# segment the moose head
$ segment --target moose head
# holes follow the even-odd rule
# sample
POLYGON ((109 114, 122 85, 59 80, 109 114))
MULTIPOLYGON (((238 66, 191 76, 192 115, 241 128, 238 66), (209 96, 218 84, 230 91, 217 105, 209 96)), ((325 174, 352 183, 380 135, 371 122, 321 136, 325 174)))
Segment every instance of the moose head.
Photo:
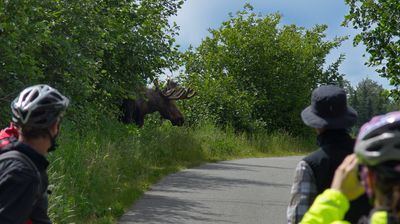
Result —
POLYGON ((193 89, 189 88, 187 89, 180 86, 174 81, 168 80, 165 88, 161 90, 159 87, 157 82, 155 82, 155 89, 145 89, 144 97, 133 100, 131 99, 124 99, 122 107, 123 114, 122 121, 125 123, 131 123, 135 122, 139 127, 143 127, 145 115, 158 111, 163 118, 170 120, 173 125, 181 126, 184 122, 184 118, 182 114, 177 107, 174 101, 179 100, 192 98, 196 93, 193 89))

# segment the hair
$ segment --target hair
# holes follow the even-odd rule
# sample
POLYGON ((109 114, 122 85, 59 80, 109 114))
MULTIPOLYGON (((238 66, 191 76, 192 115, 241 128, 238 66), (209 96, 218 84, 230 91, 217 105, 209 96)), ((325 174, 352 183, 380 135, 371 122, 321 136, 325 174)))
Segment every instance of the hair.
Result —
POLYGON ((384 209, 388 209, 389 214, 388 214, 392 222, 390 223, 395 223, 400 224, 400 179, 398 176, 397 178, 389 177, 381 172, 377 171, 379 172, 375 172, 375 178, 376 182, 375 186, 376 188, 376 192, 379 196, 379 198, 381 205, 384 209))
POLYGON ((58 116, 49 127, 45 128, 37 128, 33 127, 25 126, 20 127, 21 133, 24 137, 24 138, 28 139, 45 138, 49 136, 49 130, 52 125, 57 122, 61 122, 60 118, 62 117, 58 116))
POLYGON ((49 129, 42 129, 34 128, 24 127, 26 128, 21 128, 21 134, 27 139, 34 139, 44 137, 48 137, 49 133, 49 129))

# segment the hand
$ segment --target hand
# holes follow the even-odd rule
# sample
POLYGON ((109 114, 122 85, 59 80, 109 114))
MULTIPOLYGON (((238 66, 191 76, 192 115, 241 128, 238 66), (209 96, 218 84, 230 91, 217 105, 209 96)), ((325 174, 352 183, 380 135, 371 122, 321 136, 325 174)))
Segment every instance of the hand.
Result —
POLYGON ((357 176, 357 158, 354 154, 350 154, 352 155, 347 156, 342 163, 335 172, 334 178, 332 183, 331 188, 339 191, 343 193, 350 201, 356 199, 364 193, 364 189, 359 180, 357 176))

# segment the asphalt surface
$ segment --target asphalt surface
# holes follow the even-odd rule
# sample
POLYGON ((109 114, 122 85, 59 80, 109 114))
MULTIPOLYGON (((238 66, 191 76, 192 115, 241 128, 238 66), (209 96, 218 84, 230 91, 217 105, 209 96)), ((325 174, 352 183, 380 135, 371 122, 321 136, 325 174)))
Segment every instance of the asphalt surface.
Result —
POLYGON ((207 164, 170 175, 164 178, 156 184, 138 201, 133 206, 119 221, 120 224, 136 223, 157 224, 187 224, 210 223, 216 224, 231 223, 256 224, 261 223, 269 223, 273 224, 286 223, 286 208, 289 198, 289 194, 295 167, 301 157, 281 157, 279 158, 264 158, 246 159, 207 164))

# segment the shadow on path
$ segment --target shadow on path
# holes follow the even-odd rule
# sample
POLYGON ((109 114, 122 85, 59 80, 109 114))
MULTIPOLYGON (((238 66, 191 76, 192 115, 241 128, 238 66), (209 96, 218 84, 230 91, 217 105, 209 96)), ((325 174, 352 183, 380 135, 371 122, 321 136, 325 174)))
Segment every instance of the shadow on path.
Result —
POLYGON ((161 191, 165 191, 178 190, 183 191, 186 189, 192 191, 208 189, 209 190, 226 190, 230 188, 243 187, 252 187, 256 186, 267 187, 283 187, 287 188, 291 186, 290 184, 282 183, 278 183, 263 181, 259 181, 247 179, 237 178, 232 178, 216 176, 210 176, 202 173, 190 172, 187 171, 176 174, 170 176, 164 179, 156 185, 152 186, 152 190, 161 191))
POLYGON ((254 172, 255 170, 250 167, 249 167, 246 165, 237 164, 233 163, 217 163, 213 164, 209 164, 203 165, 189 169, 192 170, 224 170, 241 171, 245 171, 254 172), (247 167, 249 168, 246 168, 247 167))
POLYGON ((268 160, 262 159, 227 161, 211 164, 207 164, 179 172, 168 176, 152 186, 150 190, 119 220, 120 224, 136 223, 145 224, 184 224, 189 223, 196 224, 210 223, 214 224, 237 223, 281 223, 285 221, 285 214, 288 194, 291 186, 291 176, 298 159, 294 157, 283 160, 268 160))
POLYGON ((164 196, 152 195, 146 195, 143 200, 134 206, 125 216, 120 219, 118 223, 122 224, 135 223, 135 222, 142 223, 186 223, 185 220, 189 220, 194 221, 210 223, 232 223, 231 221, 224 219, 217 213, 208 212, 210 209, 201 203, 173 198, 164 196), (135 210, 136 206, 140 206, 141 210, 135 210))
POLYGON ((288 170, 293 170, 293 168, 283 167, 274 166, 258 165, 246 164, 242 164, 226 162, 221 162, 221 165, 226 165, 224 164, 231 165, 239 167, 249 167, 266 168, 281 169, 288 170))

